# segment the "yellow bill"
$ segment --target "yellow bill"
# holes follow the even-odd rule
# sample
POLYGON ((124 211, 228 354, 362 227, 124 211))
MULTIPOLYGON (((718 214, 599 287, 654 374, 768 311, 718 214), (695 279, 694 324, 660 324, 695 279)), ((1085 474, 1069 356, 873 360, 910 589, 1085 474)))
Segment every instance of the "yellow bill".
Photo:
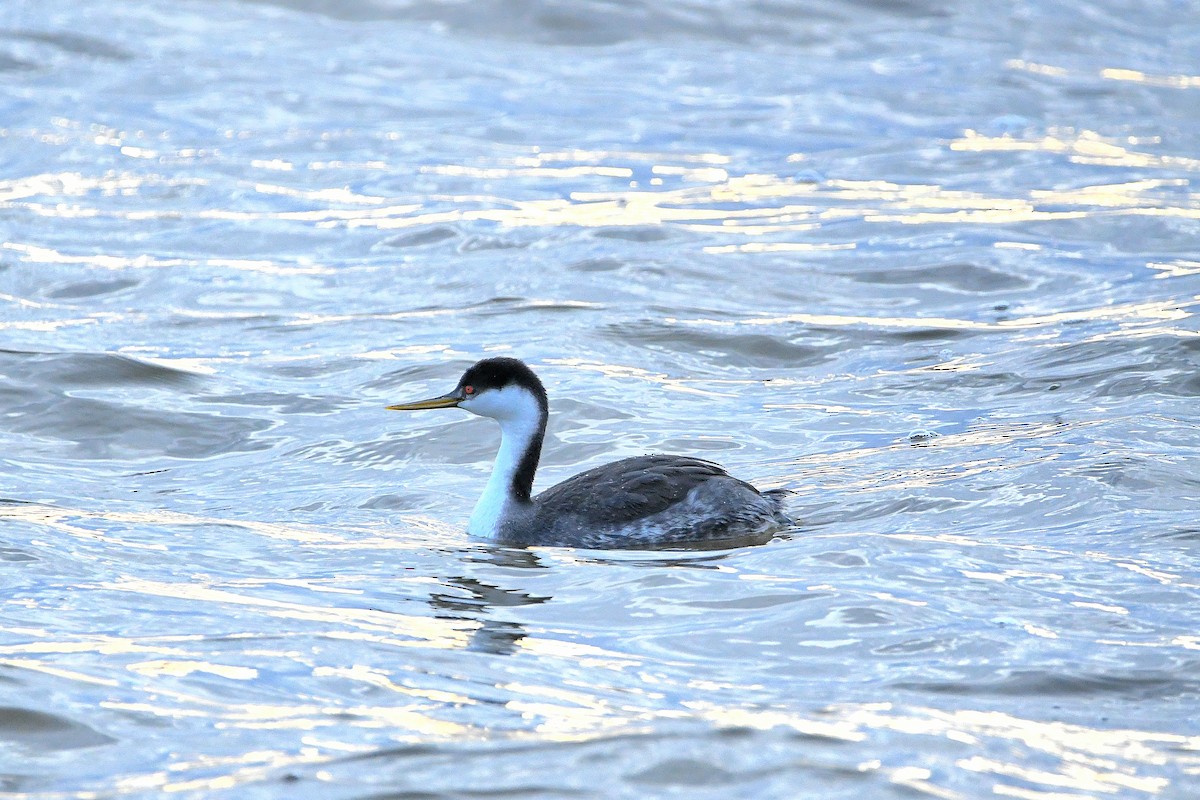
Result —
POLYGON ((437 397, 411 402, 386 406, 387 410, 419 410, 445 408, 457 406, 464 398, 456 392, 454 392, 437 397))

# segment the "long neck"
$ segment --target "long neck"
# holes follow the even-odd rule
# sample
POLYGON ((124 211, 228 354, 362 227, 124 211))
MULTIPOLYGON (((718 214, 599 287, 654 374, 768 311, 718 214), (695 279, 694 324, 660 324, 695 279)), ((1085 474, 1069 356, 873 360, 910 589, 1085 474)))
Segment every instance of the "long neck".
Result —
POLYGON ((502 436, 501 443, 488 484, 489 492, 494 486, 511 498, 522 503, 530 500, 534 478, 540 457, 546 422, 545 417, 539 414, 536 419, 520 417, 500 421, 502 436))
POLYGON ((546 411, 533 403, 510 414, 496 418, 501 427, 502 438, 490 478, 471 516, 469 532, 474 535, 495 538, 506 518, 519 511, 530 502, 532 487, 541 452, 547 420, 546 411))

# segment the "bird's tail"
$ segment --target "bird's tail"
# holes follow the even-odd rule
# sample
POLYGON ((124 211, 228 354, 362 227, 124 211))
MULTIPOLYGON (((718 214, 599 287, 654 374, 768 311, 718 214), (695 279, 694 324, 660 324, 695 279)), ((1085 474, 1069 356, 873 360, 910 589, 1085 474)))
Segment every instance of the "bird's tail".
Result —
POLYGON ((783 524, 794 524, 795 520, 785 511, 784 506, 786 499, 794 493, 790 490, 783 488, 777 488, 766 490, 761 492, 762 496, 768 499, 772 504, 775 515, 778 521, 783 524))

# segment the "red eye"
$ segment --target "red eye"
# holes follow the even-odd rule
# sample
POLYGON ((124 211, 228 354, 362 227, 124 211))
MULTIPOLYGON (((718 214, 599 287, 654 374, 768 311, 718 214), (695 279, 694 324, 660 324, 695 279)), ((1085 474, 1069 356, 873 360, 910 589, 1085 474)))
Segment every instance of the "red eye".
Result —
POLYGON ((475 394, 475 389, 472 385, 468 385, 463 388, 463 393, 467 396, 475 394))

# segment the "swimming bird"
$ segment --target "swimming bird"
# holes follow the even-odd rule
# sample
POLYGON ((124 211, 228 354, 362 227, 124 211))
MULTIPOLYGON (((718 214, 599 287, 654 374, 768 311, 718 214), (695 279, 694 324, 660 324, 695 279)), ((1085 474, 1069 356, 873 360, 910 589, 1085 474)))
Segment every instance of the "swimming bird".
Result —
POLYGON ((470 518, 467 533, 502 544, 564 546, 592 548, 650 548, 677 545, 761 542, 770 537, 772 531, 792 522, 781 507, 787 490, 762 491, 732 476, 714 462, 678 455, 647 455, 628 458, 587 470, 534 496, 531 492, 548 421, 548 395, 535 373, 520 359, 494 356, 478 362, 465 371, 454 390, 439 397, 387 406, 388 410, 418 410, 456 407, 498 421, 503 435, 490 478, 470 518))

